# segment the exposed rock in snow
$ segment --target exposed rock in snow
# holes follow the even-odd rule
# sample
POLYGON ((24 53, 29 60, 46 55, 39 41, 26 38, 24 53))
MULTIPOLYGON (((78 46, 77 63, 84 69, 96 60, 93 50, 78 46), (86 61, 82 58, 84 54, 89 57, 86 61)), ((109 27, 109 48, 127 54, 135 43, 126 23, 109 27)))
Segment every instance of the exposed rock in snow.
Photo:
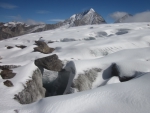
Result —
POLYGON ((10 46, 7 46, 7 49, 12 49, 14 47, 10 46))
POLYGON ((6 85, 8 87, 13 87, 13 83, 9 80, 5 80, 7 81, 4 81, 4 85, 6 85))
POLYGON ((37 69, 33 72, 32 79, 33 80, 29 80, 25 83, 27 84, 24 84, 24 89, 22 91, 15 95, 14 99, 18 101, 19 103, 23 104, 27 104, 32 103, 36 101, 45 97, 45 89, 43 88, 42 79, 42 75, 39 69, 37 69))
POLYGON ((15 72, 14 74, 12 70, 3 70, 3 72, 2 70, 0 74, 3 79, 9 79, 13 78, 16 74, 15 72))
POLYGON ((41 41, 35 41, 35 42, 38 46, 39 47, 35 47, 34 50, 35 51, 36 51, 46 54, 52 53, 55 49, 53 48, 48 47, 48 46, 45 42, 41 41))
POLYGON ((19 65, 0 65, 0 69, 5 70, 7 70, 15 68, 20 67, 19 65))
POLYGON ((16 47, 23 49, 27 47, 28 46, 22 45, 16 45, 16 47))

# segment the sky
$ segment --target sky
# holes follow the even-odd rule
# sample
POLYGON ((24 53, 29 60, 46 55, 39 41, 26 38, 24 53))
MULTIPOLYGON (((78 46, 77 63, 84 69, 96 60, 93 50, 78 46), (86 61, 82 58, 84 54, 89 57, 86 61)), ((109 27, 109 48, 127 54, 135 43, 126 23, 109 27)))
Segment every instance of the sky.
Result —
POLYGON ((74 14, 82 12, 91 8, 92 8, 106 20, 106 22, 110 23, 114 22, 114 15, 119 14, 129 13, 134 15, 139 13, 149 11, 150 9, 150 0, 0 0, 0 22, 19 21, 21 21, 31 23, 55 23, 59 21, 62 21, 68 18, 74 14))

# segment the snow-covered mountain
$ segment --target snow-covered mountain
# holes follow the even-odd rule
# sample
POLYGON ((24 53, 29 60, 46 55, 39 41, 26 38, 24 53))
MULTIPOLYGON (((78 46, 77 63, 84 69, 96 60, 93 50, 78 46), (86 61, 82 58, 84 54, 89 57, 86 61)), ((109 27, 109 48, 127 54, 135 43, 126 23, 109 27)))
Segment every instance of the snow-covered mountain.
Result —
POLYGON ((10 38, 16 36, 18 36, 31 33, 44 31, 49 30, 50 30, 62 27, 69 27, 85 25, 100 24, 106 23, 104 19, 97 13, 91 8, 91 9, 78 14, 75 14, 68 19, 67 19, 63 22, 59 22, 55 24, 46 24, 32 25, 28 25, 22 22, 12 22, 4 23, 0 23, 0 40, 10 38))
POLYGON ((116 21, 114 22, 117 23, 122 23, 128 18, 134 16, 130 14, 127 14, 125 15, 116 21))
POLYGON ((150 109, 150 68, 150 31, 149 33, 150 28, 149 23, 118 23, 116 24, 112 24, 92 25, 64 28, 64 27, 52 30, 28 34, 0 41, 0 113, 100 113, 149 113, 150 109))
POLYGON ((98 24, 103 24, 107 22, 101 17, 103 16, 101 16, 97 13, 93 10, 95 9, 93 9, 92 8, 88 10, 81 13, 72 15, 69 19, 68 19, 63 22, 70 25, 68 26, 72 26, 70 27, 75 26, 87 25, 98 24))

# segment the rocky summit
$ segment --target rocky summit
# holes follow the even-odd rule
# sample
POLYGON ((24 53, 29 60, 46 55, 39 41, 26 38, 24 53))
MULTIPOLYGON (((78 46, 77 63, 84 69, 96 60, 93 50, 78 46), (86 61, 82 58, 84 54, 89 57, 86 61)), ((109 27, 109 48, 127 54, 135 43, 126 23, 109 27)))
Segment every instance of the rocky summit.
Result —
POLYGON ((63 22, 69 24, 70 27, 75 26, 87 25, 98 24, 103 24, 107 22, 102 18, 104 17, 100 16, 96 11, 95 13, 95 10, 91 8, 91 9, 85 11, 81 13, 72 15, 69 19, 68 19, 63 22))

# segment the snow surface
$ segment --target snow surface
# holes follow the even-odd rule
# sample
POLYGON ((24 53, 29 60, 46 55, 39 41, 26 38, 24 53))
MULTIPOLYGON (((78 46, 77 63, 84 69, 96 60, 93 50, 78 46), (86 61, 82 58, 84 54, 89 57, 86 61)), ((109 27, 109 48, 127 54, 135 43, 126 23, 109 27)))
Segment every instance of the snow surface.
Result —
POLYGON ((21 67, 12 70, 18 74, 11 80, 15 87, 6 87, 3 83, 4 79, 0 78, 0 113, 15 113, 14 109, 20 113, 101 113, 149 113, 150 109, 150 68, 150 26, 148 26, 149 23, 135 23, 131 24, 125 23, 123 24, 114 24, 92 25, 68 28, 63 28, 41 32, 24 35, 5 40, 0 41, 0 57, 2 58, 0 61, 0 65, 20 65, 21 67), (61 60, 66 61, 73 61, 74 65, 76 69, 75 78, 77 78, 79 74, 84 72, 86 70, 93 68, 101 68, 102 70, 98 75, 92 86, 92 90, 85 91, 77 93, 59 96, 49 97, 40 100, 32 104, 26 105, 21 105, 13 99, 14 95, 21 91, 24 87, 20 84, 23 84, 29 79, 31 74, 36 67, 33 62, 35 59, 45 57, 53 54, 57 54, 61 60), (44 54, 37 52, 33 52, 35 40, 39 40, 40 36, 51 47, 55 48, 54 52, 50 54, 44 54), (118 77, 111 77, 109 68, 112 63, 116 63, 120 72, 120 76, 136 76, 135 78, 129 81, 123 82, 119 81, 118 77), (15 45, 24 45, 28 47, 22 49, 15 47, 15 45), (13 46, 14 48, 8 50, 5 46, 13 46), (54 43, 48 43, 48 41, 54 41, 54 43))

